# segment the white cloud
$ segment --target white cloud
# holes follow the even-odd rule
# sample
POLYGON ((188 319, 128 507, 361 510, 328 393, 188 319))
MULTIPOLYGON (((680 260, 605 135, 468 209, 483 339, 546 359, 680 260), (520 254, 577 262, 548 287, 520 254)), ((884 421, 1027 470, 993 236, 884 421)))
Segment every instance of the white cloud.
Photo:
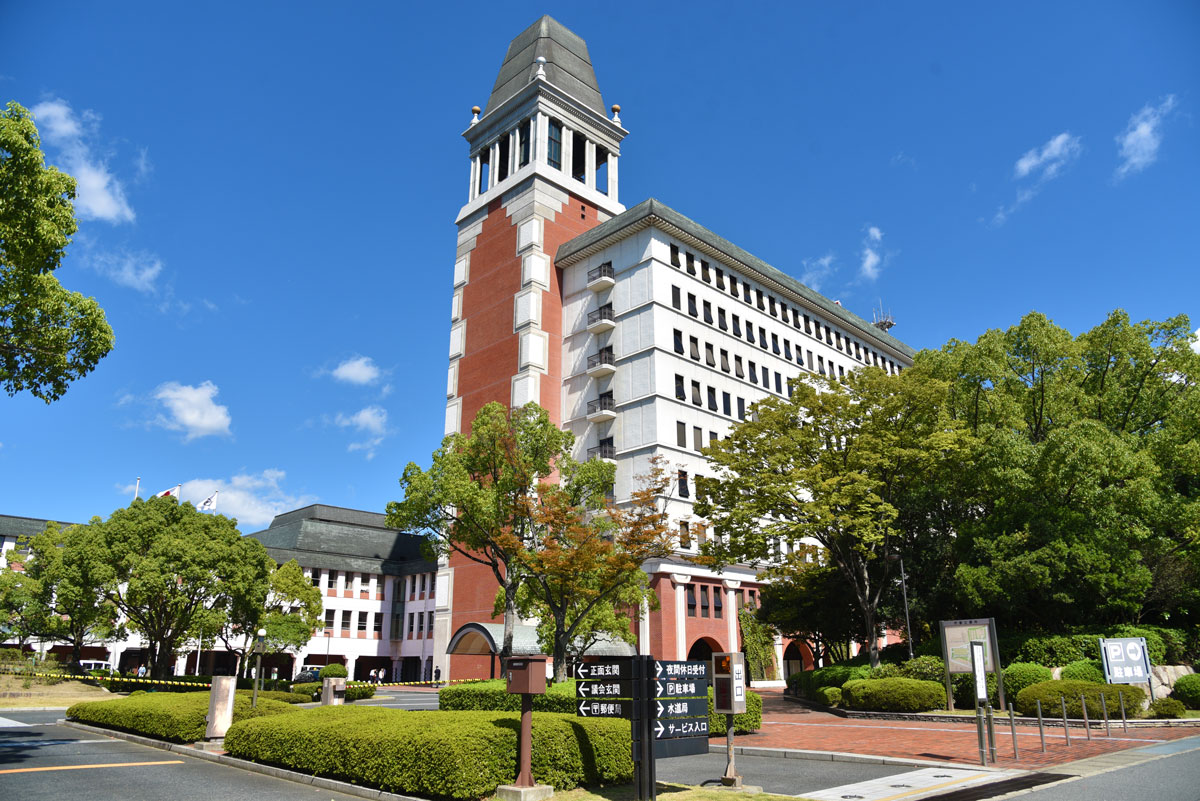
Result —
POLYGON ((1082 154, 1081 138, 1066 131, 1053 137, 1043 145, 1029 150, 1016 161, 1014 167, 1014 180, 1032 179, 1032 183, 1018 188, 1014 203, 998 208, 992 219, 992 225, 997 226, 1003 225, 1010 215, 1035 197, 1046 183, 1060 176, 1065 169, 1082 154))
POLYGON ((873 242, 877 243, 881 241, 883 235, 881 230, 875 226, 870 226, 868 229, 868 239, 873 242))
POLYGON ((816 259, 805 259, 802 263, 804 270, 801 276, 801 282, 816 291, 821 291, 821 284, 833 274, 835 257, 830 253, 816 259))
POLYGON ((167 416, 160 414, 156 420, 158 424, 168 429, 186 431, 186 441, 209 435, 229 436, 230 432, 231 417, 227 407, 214 402, 219 388, 209 380, 197 386, 184 385, 176 382, 167 382, 158 387, 154 396, 165 408, 167 416))
POLYGON ((162 260, 153 253, 142 251, 135 252, 127 251, 113 252, 97 250, 85 247, 81 261, 86 266, 118 284, 146 293, 153 293, 157 291, 157 280, 163 268, 162 260))
POLYGON ((257 474, 237 474, 228 479, 199 478, 186 481, 182 484, 181 495, 183 500, 198 503, 210 496, 214 491, 219 491, 216 513, 231 517, 236 517, 240 526, 258 528, 268 525, 275 515, 311 504, 317 500, 315 495, 289 493, 281 486, 287 474, 281 469, 266 469, 257 474))
POLYGON ((132 222, 136 217, 127 200, 122 184, 110 171, 104 160, 95 154, 87 141, 89 133, 97 128, 100 116, 89 110, 77 116, 67 102, 60 98, 39 103, 31 109, 43 140, 59 150, 61 166, 78 181, 75 205, 76 213, 83 219, 98 219, 113 223, 132 222))
POLYGON ((347 383, 362 385, 374 383, 380 376, 382 371, 376 366, 371 358, 366 356, 355 356, 340 363, 331 373, 335 379, 347 383))
POLYGON ((866 234, 862 247, 859 274, 860 279, 871 282, 877 279, 881 270, 883 259, 880 252, 880 247, 883 237, 883 231, 876 226, 867 226, 866 234))
POLYGON ((387 411, 381 407, 375 405, 366 407, 351 415, 338 414, 334 422, 339 426, 345 428, 353 428, 361 434, 367 435, 365 439, 350 443, 347 448, 349 452, 365 451, 366 458, 370 461, 374 457, 376 448, 380 445, 388 434, 387 419, 387 411))
POLYGON ((1127 176, 1141 171, 1156 162, 1162 138, 1161 124, 1177 103, 1174 94, 1168 96, 1157 106, 1146 105, 1131 117, 1125 130, 1115 138, 1122 162, 1115 171, 1114 180, 1119 181, 1127 176))

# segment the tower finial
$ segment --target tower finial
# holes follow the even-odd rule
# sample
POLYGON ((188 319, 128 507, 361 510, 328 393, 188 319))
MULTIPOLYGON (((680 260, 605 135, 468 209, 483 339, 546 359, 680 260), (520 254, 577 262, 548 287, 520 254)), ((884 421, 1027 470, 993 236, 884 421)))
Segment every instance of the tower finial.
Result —
POLYGON ((544 69, 546 62, 546 58, 542 56, 538 56, 535 60, 538 66, 534 78, 539 78, 546 79, 546 74, 544 69))
POLYGON ((476 105, 472 107, 471 111, 473 112, 473 117, 469 125, 473 126, 479 122, 479 115, 481 111, 480 107, 476 105))
POLYGON ((621 109, 621 106, 617 104, 614 104, 610 107, 613 113, 612 122, 613 122, 619 125, 621 124, 619 113, 621 109))

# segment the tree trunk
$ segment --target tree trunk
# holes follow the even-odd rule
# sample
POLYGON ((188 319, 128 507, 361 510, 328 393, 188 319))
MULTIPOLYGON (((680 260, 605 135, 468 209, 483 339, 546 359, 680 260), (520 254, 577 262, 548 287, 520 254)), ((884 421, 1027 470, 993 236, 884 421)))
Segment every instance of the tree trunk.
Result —
POLYGON ((568 678, 567 671, 567 656, 568 636, 566 631, 565 614, 565 609, 559 614, 555 614, 555 630, 553 651, 554 671, 554 682, 564 681, 568 678))
POLYGON ((517 582, 511 580, 509 571, 506 571, 504 586, 505 605, 503 639, 500 655, 501 671, 505 670, 507 662, 512 655, 512 648, 515 620, 517 615, 516 606, 517 582))
POLYGON ((875 623, 875 615, 873 609, 864 610, 864 620, 866 625, 867 641, 870 667, 875 668, 879 667, 880 663, 880 658, 878 644, 878 638, 876 634, 875 623))

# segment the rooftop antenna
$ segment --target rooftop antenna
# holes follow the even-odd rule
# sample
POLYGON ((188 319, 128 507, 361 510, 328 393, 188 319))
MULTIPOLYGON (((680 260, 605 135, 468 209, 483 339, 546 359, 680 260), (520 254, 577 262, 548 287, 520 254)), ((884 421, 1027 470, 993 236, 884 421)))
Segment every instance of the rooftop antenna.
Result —
POLYGON ((896 324, 894 319, 890 311, 884 312, 881 299, 878 311, 873 309, 873 325, 882 331, 887 332, 896 324))

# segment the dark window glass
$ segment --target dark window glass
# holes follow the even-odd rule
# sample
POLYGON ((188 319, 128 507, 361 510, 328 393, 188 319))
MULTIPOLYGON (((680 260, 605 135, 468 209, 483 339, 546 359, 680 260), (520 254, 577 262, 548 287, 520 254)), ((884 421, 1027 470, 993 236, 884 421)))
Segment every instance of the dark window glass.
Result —
POLYGON ((694 260, 694 256, 690 253, 686 253, 686 269, 689 274, 695 276, 696 274, 696 270, 694 260))
POLYGON ((686 424, 680 421, 681 422, 677 422, 677 446, 686 447, 687 439, 687 429, 686 424))
POLYGON ((528 164, 530 160, 530 144, 531 124, 530 120, 525 120, 520 125, 518 130, 519 166, 524 166, 528 164))
POLYGON ((747 320, 746 325, 746 337, 748 342, 754 345, 754 330, 753 323, 747 320))
POLYGON ((684 352, 683 335, 680 330, 674 330, 674 349, 676 353, 683 354, 684 352))
POLYGON ((737 415, 739 420, 745 420, 746 415, 745 412, 745 399, 741 397, 737 397, 737 409, 738 413, 737 415))
POLYGON ((701 451, 703 447, 702 430, 700 427, 693 427, 692 431, 693 435, 693 447, 697 452, 701 451))
POLYGON ((728 327, 725 309, 718 307, 718 327, 722 330, 728 330, 728 327))
POLYGON ((762 290, 756 290, 757 302, 757 307, 761 310, 765 310, 764 298, 762 290))
POLYGON ((772 350, 777 356, 781 353, 778 336, 775 334, 771 334, 771 340, 772 350))
POLYGON ((786 323, 788 322, 788 308, 784 302, 780 301, 780 317, 783 322, 786 323))
POLYGON ((689 293, 687 297, 688 299, 688 312, 690 316, 698 317, 698 313, 696 299, 696 295, 689 293))
POLYGON ((670 261, 671 265, 677 267, 681 266, 679 255, 679 247, 674 244, 670 244, 670 261))
POLYGON ((744 378, 745 376, 743 368, 743 364, 742 357, 736 355, 734 358, 735 375, 739 378, 744 378))
MULTIPOLYGON (((688 585, 687 591, 688 617, 696 617, 696 601, 694 589, 688 585)), ((682 541, 682 534, 683 530, 681 525, 681 547, 690 547, 690 536, 687 545, 684 545, 682 541)))
POLYGON ((738 337, 742 335, 740 323, 740 319, 738 315, 734 314, 732 317, 733 334, 738 337))
POLYGON ((552 119, 549 124, 548 138, 547 159, 548 164, 553 168, 558 169, 562 169, 562 135, 563 131, 562 124, 552 119))
POLYGON ((773 316, 777 316, 777 312, 776 303, 775 299, 772 297, 768 299, 769 307, 769 313, 773 316))
POLYGON ((763 349, 767 349, 768 345, 767 344, 766 332, 764 328, 760 327, 759 330, 759 344, 763 349))
POLYGON ((762 384, 765 390, 769 388, 769 371, 766 365, 763 365, 761 369, 762 369, 762 384))
POLYGON ((697 406, 702 406, 701 388, 699 381, 692 381, 691 385, 692 403, 697 406))
POLYGON ((706 586, 700 586, 701 612, 701 617, 707 618, 710 614, 709 605, 709 588, 706 586))
POLYGON ((675 375, 675 384, 676 398, 680 400, 686 400, 685 382, 683 376, 679 375, 675 375))
POLYGON ((681 309, 681 293, 680 288, 676 286, 672 286, 672 306, 676 309, 681 309))
POLYGON ((812 335, 811 321, 808 315, 803 315, 805 333, 812 335))
POLYGON ((721 359, 721 368, 724 372, 729 373, 730 371, 730 365, 729 360, 728 351, 723 349, 720 351, 721 359))
POLYGON ((749 373, 750 379, 752 383, 757 384, 758 382, 758 375, 757 366, 754 361, 749 361, 749 373))
POLYGON ((723 405, 723 413, 727 416, 731 416, 731 396, 729 392, 724 392, 722 397, 723 405))
POLYGON ((716 361, 714 353, 714 348, 712 344, 706 342, 705 349, 705 356, 706 364, 711 367, 716 367, 716 361))
POLYGON ((791 345, 790 340, 784 339, 784 355, 786 359, 790 361, 792 358, 792 354, 791 345))
POLYGON ((697 337, 689 337, 690 349, 690 354, 692 359, 699 361, 700 360, 699 345, 697 337))
POLYGON ((712 411, 717 411, 718 407, 716 389, 713 387, 708 387, 707 392, 708 408, 712 411))
POLYGON ((775 392, 781 394, 782 394, 782 375, 778 372, 774 372, 775 388, 775 392))
POLYGON ((702 304, 704 322, 711 324, 713 323, 712 308, 710 302, 704 301, 702 304))
POLYGON ((715 268, 716 276, 716 287, 721 290, 725 290, 724 274, 722 268, 715 268))
POLYGON ((678 483, 679 497, 685 498, 690 497, 690 490, 688 484, 688 472, 680 469, 678 472, 678 483))
POLYGON ((711 283, 711 278, 709 266, 707 262, 701 259, 701 279, 707 283, 711 283))

